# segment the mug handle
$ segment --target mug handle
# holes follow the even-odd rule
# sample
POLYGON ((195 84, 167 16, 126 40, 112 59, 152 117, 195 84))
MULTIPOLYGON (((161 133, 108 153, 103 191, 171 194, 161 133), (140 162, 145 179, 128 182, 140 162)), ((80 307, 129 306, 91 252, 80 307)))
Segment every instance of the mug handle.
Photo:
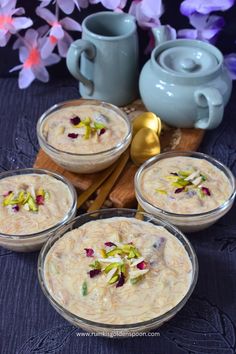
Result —
POLYGON ((94 89, 94 85, 93 81, 90 80, 85 77, 81 72, 79 68, 79 61, 82 53, 85 52, 87 59, 91 60, 95 58, 96 54, 96 47, 90 42, 86 40, 81 39, 74 41, 70 46, 67 55, 66 60, 66 64, 70 72, 76 79, 80 81, 86 86, 88 95, 92 95, 94 89))
POLYGON ((194 127, 202 129, 213 129, 217 127, 221 122, 223 117, 224 109, 224 104, 222 95, 218 89, 209 87, 206 87, 201 89, 196 90, 194 94, 196 102, 198 106, 199 115, 200 119, 196 121, 194 127), (208 107, 209 113, 209 117, 205 117, 205 109, 203 109, 208 107))

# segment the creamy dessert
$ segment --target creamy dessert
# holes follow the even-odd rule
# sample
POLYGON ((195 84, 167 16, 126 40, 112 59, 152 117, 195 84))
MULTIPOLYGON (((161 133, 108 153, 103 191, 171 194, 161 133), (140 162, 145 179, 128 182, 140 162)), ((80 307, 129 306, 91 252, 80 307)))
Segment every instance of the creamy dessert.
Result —
POLYGON ((41 148, 59 165, 67 170, 78 173, 92 173, 100 171, 112 165, 127 148, 131 140, 131 125, 126 115, 116 107, 109 104, 97 101, 92 101, 91 104, 88 100, 78 105, 72 102, 63 103, 53 107, 40 118, 37 125, 37 134, 41 148))
POLYGON ((184 247, 180 241, 163 227, 159 226, 133 218, 114 217, 107 219, 92 221, 64 234, 49 250, 44 261, 44 282, 51 296, 65 309, 82 318, 106 324, 130 324, 152 319, 165 313, 177 305, 186 295, 192 282, 193 272, 191 261, 184 247))
POLYGON ((177 214, 199 214, 210 211, 218 207, 228 200, 233 191, 229 180, 226 175, 222 171, 207 160, 193 157, 183 156, 176 156, 162 159, 153 164, 142 172, 140 179, 139 188, 143 197, 148 202, 154 206, 169 212, 177 214))
POLYGON ((74 106, 63 108, 50 114, 45 121, 43 125, 43 134, 47 142, 52 146, 62 151, 79 154, 89 154, 96 153, 108 150, 116 146, 124 139, 128 132, 128 126, 125 120, 116 112, 101 106, 94 106, 87 104, 89 105, 74 106))
POLYGON ((11 235, 27 235, 37 233, 50 228, 62 221, 65 217, 72 207, 73 200, 72 195, 67 185, 61 181, 49 175, 43 174, 35 174, 25 174, 6 177, 0 180, 0 233, 11 235))

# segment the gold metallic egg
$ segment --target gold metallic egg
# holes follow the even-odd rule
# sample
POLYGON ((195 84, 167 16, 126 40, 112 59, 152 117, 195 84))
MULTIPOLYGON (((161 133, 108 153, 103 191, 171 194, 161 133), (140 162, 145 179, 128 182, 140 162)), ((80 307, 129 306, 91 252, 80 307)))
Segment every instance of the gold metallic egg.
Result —
POLYGON ((141 129, 146 127, 151 129, 155 132, 156 132, 158 136, 160 135, 161 131, 161 119, 153 113, 151 112, 144 112, 138 116, 132 121, 133 129, 133 136, 141 129))
POLYGON ((140 129, 134 137, 131 144, 130 152, 132 161, 137 165, 139 165, 146 161, 148 159, 160 153, 161 148, 159 138, 155 132, 151 129, 146 127, 141 129, 140 129))

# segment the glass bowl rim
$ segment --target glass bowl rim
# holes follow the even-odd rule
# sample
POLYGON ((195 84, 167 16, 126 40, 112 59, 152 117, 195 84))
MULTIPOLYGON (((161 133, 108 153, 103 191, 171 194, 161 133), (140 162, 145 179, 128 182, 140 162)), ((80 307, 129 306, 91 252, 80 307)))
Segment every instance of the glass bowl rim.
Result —
POLYGON ((76 212, 77 204, 77 194, 74 186, 68 179, 61 175, 46 169, 32 168, 25 168, 21 169, 16 169, 7 171, 0 173, 0 181, 4 178, 14 176, 16 175, 31 174, 49 175, 65 184, 69 189, 72 199, 72 204, 70 208, 63 218, 56 224, 51 227, 35 233, 21 235, 0 233, 0 239, 3 238, 3 239, 20 240, 31 238, 35 238, 50 232, 55 231, 62 226, 69 222, 68 218, 76 212))
POLYGON ((118 107, 112 104, 102 101, 91 99, 74 99, 60 102, 52 106, 43 113, 38 120, 36 127, 37 134, 39 141, 49 149, 52 153, 63 154, 70 156, 79 157, 85 157, 89 158, 90 157, 103 156, 109 155, 113 153, 118 152, 123 149, 123 147, 130 142, 132 135, 132 126, 130 120, 125 112, 124 112, 118 107), (61 150, 53 146, 46 141, 42 133, 42 129, 43 125, 47 118, 50 114, 68 106, 76 106, 76 102, 82 102, 82 104, 78 104, 78 107, 84 105, 104 106, 119 114, 126 123, 128 128, 128 132, 127 133, 121 142, 109 149, 102 151, 94 153, 85 153, 81 154, 69 152, 67 151, 61 150))
POLYGON ((198 265, 198 260, 194 248, 188 239, 177 227, 166 221, 149 213, 138 211, 134 209, 124 208, 111 208, 107 209, 102 209, 83 214, 78 216, 63 226, 65 229, 75 222, 85 217, 95 214, 99 214, 117 212, 128 212, 146 216, 150 219, 145 222, 150 222, 153 220, 157 221, 158 226, 166 227, 167 231, 171 232, 171 234, 179 240, 186 250, 192 266, 192 279, 188 290, 183 298, 172 308, 170 310, 159 316, 151 319, 140 322, 127 324, 110 324, 102 323, 86 319, 76 315, 66 309, 53 298, 48 290, 44 280, 44 266, 46 257, 51 247, 69 230, 61 230, 63 231, 61 235, 54 235, 50 238, 47 241, 43 246, 39 254, 37 267, 40 286, 44 294, 51 304, 58 309, 72 321, 75 320, 87 325, 102 329, 103 328, 117 330, 130 330, 139 328, 144 326, 153 325, 158 321, 158 322, 167 320, 174 316, 185 304, 191 295, 197 283, 199 266, 198 265), (52 241, 54 243, 49 246, 52 241), (176 235, 177 233, 181 240, 176 235))
POLYGON ((216 159, 206 154, 201 152, 191 151, 169 151, 160 154, 149 159, 141 165, 135 175, 134 181, 135 183, 135 190, 139 199, 149 207, 154 209, 164 216, 179 218, 188 218, 188 217, 201 219, 218 213, 218 212, 227 208, 234 199, 236 194, 236 185, 235 178, 233 174, 229 168, 222 163, 216 159), (141 177, 142 172, 147 168, 151 166, 156 162, 164 159, 169 157, 173 157, 175 156, 179 156, 198 157, 206 160, 211 163, 216 167, 221 167, 221 169, 219 168, 226 176, 230 183, 232 190, 232 192, 229 197, 224 203, 213 209, 202 213, 184 214, 170 212, 166 210, 159 208, 155 206, 145 199, 140 190, 139 185, 139 181, 141 177))

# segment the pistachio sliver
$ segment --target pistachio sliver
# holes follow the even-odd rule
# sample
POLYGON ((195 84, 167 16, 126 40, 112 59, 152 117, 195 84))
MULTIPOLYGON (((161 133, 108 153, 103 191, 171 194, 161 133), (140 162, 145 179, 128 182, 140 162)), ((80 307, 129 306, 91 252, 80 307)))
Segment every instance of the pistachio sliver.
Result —
POLYGON ((28 200, 28 204, 31 211, 38 211, 38 208, 33 198, 32 197, 31 195, 28 200))
POLYGON ((106 274, 110 272, 110 270, 114 268, 119 269, 117 268, 121 265, 119 264, 121 263, 115 262, 113 263, 112 263, 105 267, 104 271, 106 274))
POLYGON ((179 175, 186 178, 187 177, 189 177, 193 172, 194 171, 181 170, 179 172, 178 170, 178 175, 179 175))
POLYGON ((88 290, 87 283, 85 280, 82 285, 81 292, 82 292, 82 296, 86 296, 88 294, 88 290))
POLYGON ((113 284, 118 281, 119 277, 119 275, 115 274, 109 281, 108 283, 111 284, 113 284))
POLYGON ((102 250, 101 248, 100 253, 103 258, 107 258, 107 254, 105 250, 103 248, 102 250))
POLYGON ((165 195, 167 195, 167 191, 166 191, 162 189, 156 189, 155 191, 160 194, 165 195))
POLYGON ((94 127, 96 130, 100 130, 101 129, 106 128, 106 126, 104 124, 96 122, 94 122, 94 127))
POLYGON ((107 277, 106 278, 107 282, 109 282, 117 272, 117 268, 115 268, 111 269, 107 274, 107 277))
POLYGON ((142 278, 142 276, 138 276, 140 277, 132 278, 131 277, 130 282, 133 286, 134 285, 139 282, 142 278))
POLYGON ((27 203, 28 203, 28 201, 31 196, 32 195, 28 192, 27 192, 24 199, 23 204, 23 205, 27 203))
POLYGON ((3 202, 3 206, 11 205, 10 204, 10 203, 14 196, 14 194, 12 191, 8 196, 4 198, 3 202))
POLYGON ((122 254, 123 253, 122 249, 118 248, 116 248, 106 253, 107 257, 112 256, 114 256, 118 254, 122 254))

